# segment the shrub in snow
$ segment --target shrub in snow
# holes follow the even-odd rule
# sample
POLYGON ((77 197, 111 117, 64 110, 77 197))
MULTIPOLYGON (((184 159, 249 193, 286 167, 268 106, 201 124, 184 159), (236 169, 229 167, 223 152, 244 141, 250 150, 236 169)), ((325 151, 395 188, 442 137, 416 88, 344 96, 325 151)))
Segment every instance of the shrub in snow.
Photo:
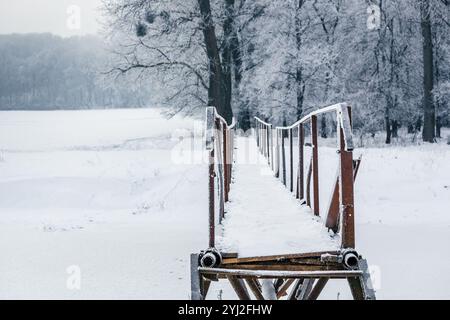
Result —
POLYGON ((154 13, 149 11, 149 12, 146 13, 145 19, 149 24, 153 24, 155 20, 155 15, 154 13))
POLYGON ((142 37, 146 36, 147 32, 147 28, 144 24, 140 23, 139 22, 136 26, 136 34, 138 37, 142 37))

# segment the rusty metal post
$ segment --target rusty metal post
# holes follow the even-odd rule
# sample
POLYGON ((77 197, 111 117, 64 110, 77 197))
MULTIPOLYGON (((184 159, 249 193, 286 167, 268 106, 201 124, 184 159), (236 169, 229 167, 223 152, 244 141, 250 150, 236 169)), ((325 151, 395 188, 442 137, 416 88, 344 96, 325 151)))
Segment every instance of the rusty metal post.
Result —
POLYGON ((209 193, 209 247, 211 248, 215 247, 215 202, 214 195, 215 197, 214 184, 215 175, 214 164, 214 149, 211 149, 209 156, 209 181, 208 185, 209 193))
POLYGON ((266 150, 267 148, 266 155, 267 159, 269 166, 270 164, 270 133, 269 126, 266 125, 266 150))
POLYGON ((298 197, 296 198, 304 199, 304 147, 304 128, 303 124, 300 124, 298 128, 299 132, 299 157, 298 180, 299 178, 298 185, 298 197))
POLYGON ((274 169, 274 166, 273 161, 274 163, 273 148, 273 128, 271 124, 270 126, 270 130, 269 134, 270 140, 269 146, 270 145, 269 151, 270 149, 270 166, 273 172, 274 169))
POLYGON ((306 203, 308 207, 312 208, 311 203, 311 196, 310 198, 311 190, 311 185, 312 167, 312 155, 309 163, 307 175, 306 184, 306 203))
POLYGON ((229 199, 229 193, 231 188, 232 168, 233 155, 232 136, 232 130, 228 129, 227 132, 227 143, 228 141, 227 148, 227 170, 228 176, 227 195, 227 202, 229 199))
POLYGON ((266 135, 265 127, 262 123, 262 142, 261 140, 262 146, 262 152, 263 156, 265 156, 266 150, 265 151, 266 145, 266 140, 265 133, 266 135))
POLYGON ((283 130, 280 130, 281 134, 281 147, 282 157, 281 155, 282 161, 282 180, 284 185, 286 186, 286 162, 285 147, 284 134, 283 130))
MULTIPOLYGON (((343 130, 342 126, 339 131, 340 155, 340 170, 339 185, 340 189, 339 191, 341 207, 342 221, 342 248, 354 248, 355 246, 354 212, 354 185, 353 162, 353 152, 350 150, 346 150, 343 130)), ((349 112, 349 110, 342 110, 342 112, 349 112)))
POLYGON ((279 131, 276 127, 275 132, 275 142, 276 140, 275 147, 275 157, 276 161, 275 172, 275 177, 278 178, 280 177, 280 157, 279 138, 279 131))
POLYGON ((258 131, 259 122, 260 121, 256 120, 255 129, 255 133, 257 146, 259 149, 259 129, 258 131))
POLYGON ((293 181, 293 129, 290 129, 289 132, 289 137, 290 153, 289 158, 290 156, 290 191, 293 192, 294 188, 293 181))
POLYGON ((222 124, 222 129, 223 141, 222 145, 223 151, 223 165, 224 185, 224 202, 228 202, 228 174, 228 160, 227 162, 228 155, 227 134, 227 126, 226 124, 222 124))
POLYGON ((311 126, 312 148, 312 153, 313 157, 312 166, 313 171, 312 175, 313 179, 313 197, 314 195, 313 204, 313 210, 315 215, 318 216, 320 215, 319 200, 319 181, 318 158, 318 141, 317 120, 317 116, 313 115, 311 118, 311 126))

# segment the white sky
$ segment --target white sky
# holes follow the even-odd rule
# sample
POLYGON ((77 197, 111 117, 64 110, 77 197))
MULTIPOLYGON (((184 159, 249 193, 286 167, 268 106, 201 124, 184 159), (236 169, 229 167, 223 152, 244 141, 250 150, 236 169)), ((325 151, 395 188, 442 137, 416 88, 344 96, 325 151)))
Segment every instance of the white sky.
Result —
POLYGON ((101 4, 101 0, 0 0, 0 34, 17 33, 36 33, 49 32, 63 36, 90 34, 96 33, 100 27, 99 22, 101 15, 98 9, 101 4), (67 11, 72 10, 72 14, 67 11))

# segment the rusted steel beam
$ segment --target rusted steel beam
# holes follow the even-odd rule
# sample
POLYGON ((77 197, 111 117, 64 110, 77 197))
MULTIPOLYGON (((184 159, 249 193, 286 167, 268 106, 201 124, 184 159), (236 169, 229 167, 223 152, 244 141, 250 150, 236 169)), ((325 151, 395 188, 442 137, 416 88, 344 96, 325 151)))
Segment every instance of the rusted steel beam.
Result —
POLYGON ((274 169, 274 153, 273 136, 273 129, 271 126, 270 131, 270 155, 271 153, 270 161, 272 172, 274 169))
POLYGON ((252 292, 257 300, 265 300, 263 295, 262 294, 261 288, 257 279, 255 278, 245 278, 245 281, 252 292))
MULTIPOLYGON (((336 180, 333 191, 328 210, 327 218, 326 223, 326 227, 336 233, 338 232, 339 228, 339 203, 340 199, 339 194, 339 176, 340 168, 338 168, 338 172, 336 176, 336 180)), ((353 177, 355 182, 358 173, 361 161, 361 158, 353 161, 353 177)))
POLYGON ((314 286, 311 291, 308 297, 307 296, 307 300, 317 300, 317 299, 323 290, 329 279, 330 278, 319 278, 314 286))
POLYGON ((342 248, 354 248, 355 246, 354 212, 354 194, 353 161, 353 152, 345 150, 344 132, 342 126, 339 131, 340 155, 340 191, 339 189, 342 217, 342 248))
POLYGON ((304 194, 304 128, 303 124, 299 124, 298 130, 299 140, 298 144, 299 148, 298 174, 297 197, 299 199, 303 199, 305 195, 304 194))
POLYGON ((284 133, 283 131, 279 131, 281 132, 281 150, 282 156, 281 154, 282 168, 282 180, 284 185, 286 186, 287 182, 286 181, 286 164, 285 145, 285 140, 284 133))
POLYGON ((209 247, 212 248, 215 246, 215 198, 214 200, 215 195, 214 184, 215 174, 214 165, 215 167, 214 160, 214 149, 210 151, 209 158, 209 175, 208 190, 209 194, 208 198, 209 206, 209 247))
POLYGON ((311 201, 311 186, 312 168, 313 164, 312 163, 312 158, 311 156, 310 162, 308 168, 306 186, 306 203, 308 207, 312 208, 311 201))
POLYGON ((290 162, 290 191, 293 192, 294 188, 293 181, 293 129, 290 129, 289 132, 289 140, 290 150, 289 154, 290 162))
POLYGON ((245 284, 243 280, 236 277, 237 276, 229 275, 227 278, 240 300, 251 300, 251 298, 246 288, 245 284))
POLYGON ((228 178, 229 180, 228 169, 228 144, 227 133, 227 129, 225 125, 222 126, 223 146, 223 158, 224 178, 224 189, 225 187, 224 194, 224 201, 228 203, 228 189, 229 183, 228 178))
POLYGON ((276 164, 275 173, 275 177, 278 178, 280 177, 280 156, 279 137, 279 130, 277 129, 275 129, 275 141, 276 139, 275 150, 276 164))
POLYGON ((259 148, 260 143, 259 138, 259 121, 257 120, 256 119, 255 130, 256 142, 257 144, 258 150, 259 148))
POLYGON ((311 124, 312 150, 312 154, 313 158, 312 162, 313 176, 313 211, 316 216, 320 216, 319 199, 319 179, 318 156, 318 139, 317 120, 317 116, 311 116, 311 124))
POLYGON ((219 204, 219 222, 221 222, 224 216, 225 210, 225 206, 224 202, 225 196, 225 189, 224 176, 225 178, 224 170, 223 147, 223 142, 222 129, 225 124, 221 123, 220 119, 216 117, 215 124, 215 132, 217 135, 217 140, 216 138, 217 143, 216 145, 218 150, 216 154, 218 162, 217 160, 218 174, 217 172, 218 180, 219 204))
POLYGON ((270 127, 268 126, 266 126, 266 142, 266 146, 267 150, 266 155, 269 166, 271 162, 270 159, 271 155, 270 144, 270 127))
POLYGON ((232 165, 234 152, 233 139, 234 139, 232 130, 228 130, 228 145, 229 143, 228 150, 228 161, 227 165, 228 171, 228 195, 231 189, 232 171, 232 165))

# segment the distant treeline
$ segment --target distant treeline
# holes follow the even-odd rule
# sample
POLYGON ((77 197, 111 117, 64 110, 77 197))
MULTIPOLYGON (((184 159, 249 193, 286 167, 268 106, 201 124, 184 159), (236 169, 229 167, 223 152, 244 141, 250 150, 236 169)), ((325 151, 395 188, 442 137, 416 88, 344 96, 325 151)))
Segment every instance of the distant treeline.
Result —
POLYGON ((37 110, 50 109, 70 109, 126 107, 142 107, 148 105, 149 90, 137 83, 131 78, 117 78, 107 75, 109 61, 111 57, 100 38, 91 36, 64 38, 50 34, 13 34, 11 35, 0 35, 0 110, 27 109, 37 110))

